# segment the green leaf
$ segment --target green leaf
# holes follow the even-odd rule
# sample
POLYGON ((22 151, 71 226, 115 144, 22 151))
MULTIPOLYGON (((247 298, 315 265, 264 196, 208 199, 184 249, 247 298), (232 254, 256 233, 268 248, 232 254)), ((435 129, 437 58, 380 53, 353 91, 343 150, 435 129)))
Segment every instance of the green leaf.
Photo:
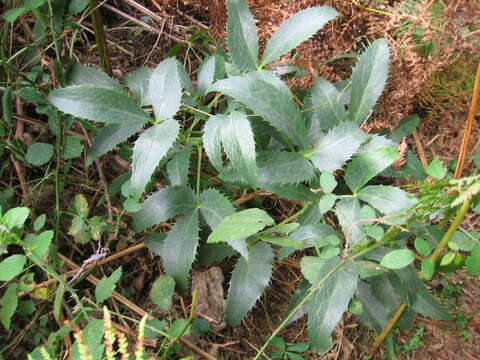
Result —
POLYGON ((27 0, 23 2, 24 6, 19 8, 7 10, 3 16, 7 22, 13 22, 20 16, 41 6, 45 3, 45 0, 27 0))
POLYGON ((469 236, 461 231, 457 231, 453 234, 452 238, 449 243, 455 243, 459 250, 464 251, 472 251, 473 247, 478 243, 478 238, 472 236, 478 234, 476 233, 469 232, 469 236))
POLYGON ((208 238, 206 243, 214 243, 248 237, 262 230, 264 227, 274 225, 274 220, 263 210, 255 208, 244 210, 226 217, 216 226, 208 238))
POLYGON ((475 166, 478 168, 476 169, 480 169, 480 147, 477 146, 477 148, 474 155, 474 160, 475 166))
POLYGON ((358 193, 359 198, 385 214, 389 214, 398 212, 409 208, 415 204, 416 200, 408 195, 405 191, 395 187, 379 185, 372 185, 361 189, 358 193))
POLYGON ((89 0, 71 0, 68 6, 67 14, 70 15, 75 15, 82 11, 88 6, 89 2, 89 0))
POLYGON ((241 76, 234 76, 218 81, 211 86, 210 91, 218 91, 230 96, 241 102, 257 114, 263 118, 274 127, 281 131, 298 145, 307 146, 307 129, 304 121, 294 102, 289 89, 283 82, 270 71, 261 70, 248 73, 241 76))
MULTIPOLYGON (((308 305, 308 330, 312 349, 323 356, 333 345, 331 337, 332 332, 344 313, 348 308, 349 303, 355 292, 357 286, 358 276, 358 271, 355 263, 348 263, 340 268, 330 276, 315 294, 308 305)), ((338 258, 329 261, 322 270, 321 274, 317 274, 319 280, 334 266, 339 262, 338 258)))
POLYGON ((375 262, 367 261, 358 261, 355 263, 357 263, 359 271, 359 275, 362 279, 371 277, 375 277, 383 274, 389 270, 386 269, 380 266, 375 262))
POLYGON ((213 83, 214 81, 222 78, 225 74, 225 61, 223 57, 216 55, 212 55, 204 60, 199 69, 198 75, 197 90, 198 95, 203 96, 205 95, 208 89, 213 83))
POLYGON ((435 264, 433 260, 429 258, 425 258, 427 259, 422 260, 421 265, 421 272, 425 280, 430 280, 433 276, 435 272, 435 264))
POLYGON ((78 137, 74 136, 67 136, 65 140, 64 151, 64 152, 63 156, 64 160, 68 160, 76 158, 81 156, 84 148, 82 144, 82 140, 78 137))
POLYGON ((300 263, 302 273, 306 280, 308 280, 311 284, 315 284, 318 280, 318 274, 320 274, 322 268, 325 264, 325 260, 319 258, 315 256, 303 256, 300 263))
POLYGON ((60 318, 61 311, 61 307, 63 302, 65 291, 65 283, 61 283, 60 282, 55 292, 55 297, 53 305, 53 313, 54 317, 58 324, 61 324, 61 316, 60 318))
POLYGON ((189 188, 185 187, 176 186, 162 189, 150 195, 142 205, 142 208, 133 216, 133 226, 136 232, 145 230, 145 229, 158 224, 178 215, 187 213, 196 207, 194 193, 189 188))
POLYGON ((301 153, 281 151, 270 151, 258 153, 257 164, 259 168, 259 176, 262 182, 272 184, 279 184, 298 183, 311 180, 315 174, 313 166, 301 153))
POLYGON ((230 57, 233 63, 239 70, 244 71, 252 70, 256 69, 258 62, 258 37, 254 19, 247 6, 243 0, 229 0, 227 3, 227 11, 228 15, 227 26, 227 41, 230 57))
POLYGON ((308 39, 312 36, 328 22, 335 18, 339 13, 331 7, 323 6, 325 7, 311 7, 297 13, 282 24, 268 41, 263 55, 261 67, 276 60, 299 45, 299 44, 308 39))
POLYGON ((183 293, 186 291, 190 270, 196 255, 199 237, 198 210, 194 209, 177 220, 172 229, 168 232, 167 236, 162 245, 161 252, 161 256, 165 272, 169 275, 173 276, 179 289, 183 293))
POLYGON ((127 85, 133 93, 142 106, 147 106, 152 105, 152 101, 150 98, 149 89, 150 83, 150 79, 152 72, 148 67, 141 67, 130 72, 125 76, 125 81, 127 85))
POLYGON ((204 127, 204 133, 202 138, 205 151, 210 161, 215 168, 220 172, 224 168, 223 163, 221 147, 221 130, 222 122, 226 116, 222 115, 214 115, 208 119, 204 127))
POLYGON ((17 18, 24 14, 24 13, 28 11, 25 7, 21 7, 19 8, 15 8, 6 10, 5 15, 4 13, 3 18, 7 21, 5 22, 11 23, 15 22, 17 18))
POLYGON ((77 194, 74 198, 73 205, 75 212, 78 216, 82 218, 86 218, 88 216, 89 210, 88 202, 82 194, 77 194))
POLYGON ((194 93, 194 88, 190 78, 183 64, 176 59, 174 58, 175 61, 177 65, 178 76, 179 76, 181 86, 191 94, 193 95, 194 93))
POLYGON ((294 249, 303 249, 304 245, 302 241, 294 239, 292 239, 288 237, 283 237, 279 236, 279 237, 264 235, 260 235, 259 238, 260 239, 271 244, 294 249))
POLYGON ((362 224, 357 220, 361 220, 360 211, 360 205, 357 199, 350 198, 346 198, 339 201, 336 205, 336 213, 339 223, 346 238, 348 242, 352 245, 354 245, 358 243, 364 235, 364 230, 362 224))
POLYGON ((53 154, 54 148, 51 144, 38 142, 31 145, 28 149, 26 155, 26 160, 31 164, 36 166, 40 166, 46 164, 52 158, 53 154))
POLYGON ((36 218, 33 225, 34 231, 38 232, 40 230, 44 227, 46 220, 46 214, 42 214, 36 218))
POLYGON ((69 86, 73 86, 88 85, 102 87, 115 90, 122 92, 124 91, 123 86, 103 72, 97 69, 90 67, 76 64, 68 69, 66 76, 66 80, 69 86))
POLYGON ((152 285, 152 287, 150 295, 153 302, 155 304, 163 311, 167 311, 171 308, 172 304, 172 299, 175 287, 175 280, 170 276, 166 275, 162 275, 156 279, 152 285))
POLYGON ((455 258, 455 253, 451 252, 445 254, 442 258, 440 262, 440 266, 445 266, 451 263, 455 258))
POLYGON ((425 170, 427 174, 438 180, 443 178, 446 176, 448 169, 445 167, 443 167, 443 162, 436 157, 434 157, 434 158, 425 170))
POLYGON ((412 307, 414 311, 418 313, 423 316, 429 317, 435 320, 449 321, 452 317, 445 310, 438 299, 427 290, 422 282, 418 278, 418 276, 415 276, 416 278, 415 284, 416 288, 416 300, 412 307))
POLYGON ((57 108, 61 111, 72 115, 76 117, 83 118, 96 122, 125 124, 134 122, 135 123, 144 122, 149 120, 149 116, 126 94, 112 89, 88 85, 72 86, 55 90, 49 94, 49 101, 57 108))
POLYGON ((162 121, 169 119, 174 116, 179 109, 181 104, 182 88, 181 82, 178 69, 178 61, 174 58, 167 58, 157 65, 150 78, 149 89, 149 97, 152 103, 156 119, 162 121))
POLYGON ((106 300, 111 297, 115 289, 117 283, 120 279, 122 275, 122 267, 118 267, 110 276, 104 276, 100 281, 95 289, 95 293, 96 303, 99 304, 103 303, 106 300))
MULTIPOLYGON (((102 344, 104 321, 100 319, 91 319, 82 331, 83 342, 88 348, 89 355, 90 355, 92 360, 98 360, 102 359, 102 355, 104 351, 104 345, 102 344)), ((78 341, 75 341, 73 345, 71 355, 74 360, 82 360, 86 358, 80 354, 78 345, 78 341)))
POLYGON ((170 119, 158 125, 154 125, 143 132, 135 143, 132 160, 132 170, 131 185, 133 190, 139 193, 143 192, 155 169, 159 164, 160 160, 164 157, 175 141, 179 133, 179 125, 176 120, 170 119))
POLYGON ((320 186, 322 191, 327 194, 332 193, 332 192, 335 188, 337 186, 337 182, 333 173, 329 172, 322 172, 320 178, 320 186))
POLYGON ((10 331, 11 319, 15 312, 17 308, 18 304, 18 283, 11 283, 8 287, 4 294, 0 300, 0 321, 7 331, 10 331))
POLYGON ((237 326, 260 297, 267 286, 270 280, 272 272, 272 265, 274 258, 274 254, 269 244, 259 242, 251 248, 248 262, 244 257, 240 258, 234 269, 230 283, 227 300, 227 307, 225 317, 225 322, 231 326, 237 326))
POLYGON ((391 251, 384 256, 380 263, 381 266, 391 269, 400 269, 405 267, 412 263, 415 259, 415 254, 411 250, 405 249, 400 249, 391 251))
POLYGON ((18 275, 23 271, 26 262, 26 258, 24 255, 16 254, 17 255, 12 255, 6 258, 0 262, 0 281, 9 281, 18 275))
POLYGON ((318 205, 319 210, 321 215, 325 214, 327 212, 332 209, 333 205, 334 206, 337 199, 336 195, 330 194, 324 194, 320 199, 318 205))
POLYGON ((167 331, 167 332, 172 338, 176 338, 181 336, 185 336, 190 334, 190 326, 186 326, 188 325, 187 320, 181 318, 177 318, 173 323, 167 331))
POLYGON ((327 131, 339 125, 347 120, 347 114, 345 110, 345 101, 342 97, 338 89, 330 82, 322 78, 315 80, 314 84, 311 90, 312 119, 309 131, 311 139, 316 139, 321 131, 327 131))
POLYGON ((54 233, 52 230, 48 230, 43 232, 36 236, 33 242, 30 246, 30 250, 32 254, 37 256, 41 259, 45 259, 48 254, 48 251, 52 241, 54 233))
POLYGON ((392 164, 395 160, 399 158, 400 156, 397 150, 392 148, 381 148, 363 152, 353 159, 346 169, 345 174, 345 181, 349 187, 354 193, 361 189, 365 184, 382 171, 392 164))
POLYGON ((417 251, 420 255, 425 257, 430 255, 431 251, 430 245, 429 245, 427 241, 422 238, 418 237, 416 237, 414 242, 414 246, 417 251))
MULTIPOLYGON (((200 211, 206 222, 212 230, 228 216, 234 214, 235 210, 231 202, 216 189, 207 189, 202 193, 200 198, 201 204, 200 211)), ((228 241, 228 244, 248 260, 248 251, 245 239, 241 238, 228 241)))
POLYGON ((277 195, 286 199, 302 201, 314 201, 319 198, 318 194, 313 193, 308 187, 302 184, 273 184, 266 182, 262 180, 261 184, 260 182, 260 187, 266 191, 277 195))
POLYGON ((29 214, 29 209, 25 207, 17 207, 9 210, 4 214, 1 220, 4 226, 9 230, 16 228, 22 228, 29 214))
POLYGON ((341 168, 358 150, 361 144, 367 139, 367 135, 363 132, 354 123, 346 122, 337 126, 324 136, 316 143, 312 152, 306 155, 311 160, 315 167, 321 171, 334 171, 341 168))
POLYGON ((349 117, 352 122, 359 123, 363 122, 380 96, 385 86, 387 80, 389 67, 389 47, 386 39, 379 39, 374 41, 360 57, 358 62, 355 67, 352 74, 351 99, 349 106, 349 117))
POLYGON ((254 187, 258 187, 255 146, 255 142, 250 123, 245 115, 239 112, 233 111, 221 121, 220 132, 221 141, 225 152, 228 158, 237 172, 244 181, 254 187))
POLYGON ((143 127, 147 119, 141 122, 130 122, 123 124, 108 124, 101 129, 95 138, 91 146, 90 146, 86 162, 86 165, 89 166, 98 158, 111 150, 117 145, 136 133, 143 127))
POLYGON ((470 256, 468 256, 465 262, 467 273, 472 276, 474 276, 480 273, 480 245, 476 245, 472 250, 470 256))
POLYGON ((173 156, 171 160, 167 164, 167 172, 171 185, 176 186, 186 186, 188 183, 188 177, 190 150, 190 146, 186 146, 173 156))

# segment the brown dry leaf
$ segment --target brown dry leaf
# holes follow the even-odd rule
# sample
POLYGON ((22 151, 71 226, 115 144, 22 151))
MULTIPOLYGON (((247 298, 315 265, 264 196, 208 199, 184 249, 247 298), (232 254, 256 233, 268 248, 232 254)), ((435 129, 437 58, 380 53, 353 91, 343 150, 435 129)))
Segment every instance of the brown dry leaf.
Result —
POLYGON ((399 145, 397 149, 400 153, 400 157, 396 160, 394 162, 392 165, 392 168, 397 171, 406 163, 406 156, 408 148, 406 137, 404 137, 399 145))

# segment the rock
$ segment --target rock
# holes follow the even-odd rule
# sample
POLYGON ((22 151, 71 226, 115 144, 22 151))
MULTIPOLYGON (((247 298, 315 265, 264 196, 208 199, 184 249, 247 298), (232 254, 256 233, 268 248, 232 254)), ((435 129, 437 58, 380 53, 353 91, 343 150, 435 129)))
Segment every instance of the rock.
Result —
POLYGON ((209 322, 213 330, 218 331, 226 327, 226 325, 223 320, 226 308, 226 303, 223 286, 224 277, 222 271, 219 267, 213 267, 204 272, 196 274, 192 276, 192 291, 197 290, 196 312, 204 315, 203 318, 209 322))

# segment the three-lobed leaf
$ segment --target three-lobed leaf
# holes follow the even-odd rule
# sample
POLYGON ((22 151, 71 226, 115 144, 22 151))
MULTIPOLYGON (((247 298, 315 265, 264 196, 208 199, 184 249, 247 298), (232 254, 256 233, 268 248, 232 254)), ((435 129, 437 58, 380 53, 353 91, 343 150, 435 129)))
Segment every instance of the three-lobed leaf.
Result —
POLYGON ((299 45, 299 44, 308 39, 313 35, 328 22, 338 16, 338 12, 331 7, 325 6, 320 7, 314 7, 308 8, 297 13, 284 22, 280 26, 268 41, 264 52, 261 64, 262 67, 276 60, 299 45))

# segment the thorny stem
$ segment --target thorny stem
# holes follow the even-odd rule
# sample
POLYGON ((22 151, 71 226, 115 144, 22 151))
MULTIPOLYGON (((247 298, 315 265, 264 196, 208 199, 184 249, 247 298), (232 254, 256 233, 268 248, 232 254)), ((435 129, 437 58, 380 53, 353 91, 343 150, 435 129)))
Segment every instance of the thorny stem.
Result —
MULTIPOLYGON (((459 227, 471 205, 471 200, 466 200, 463 204, 458 210, 454 220, 440 242, 438 244, 436 248, 429 258, 434 262, 438 259, 441 253, 445 248, 455 232, 459 227)), ((401 303, 380 334, 376 338, 371 350, 371 353, 374 354, 383 342, 408 306, 404 303, 401 303)), ((423 280, 424 279, 422 274, 419 275, 420 279, 423 280)))
POLYGON ((346 264, 353 261, 371 251, 393 239, 400 231, 398 228, 391 227, 385 234, 382 240, 363 250, 349 257, 344 259, 330 270, 316 285, 311 288, 307 294, 292 310, 275 330, 270 336, 257 353, 253 360, 258 360, 275 336, 288 324, 291 319, 310 299, 325 283, 333 274, 346 264))

